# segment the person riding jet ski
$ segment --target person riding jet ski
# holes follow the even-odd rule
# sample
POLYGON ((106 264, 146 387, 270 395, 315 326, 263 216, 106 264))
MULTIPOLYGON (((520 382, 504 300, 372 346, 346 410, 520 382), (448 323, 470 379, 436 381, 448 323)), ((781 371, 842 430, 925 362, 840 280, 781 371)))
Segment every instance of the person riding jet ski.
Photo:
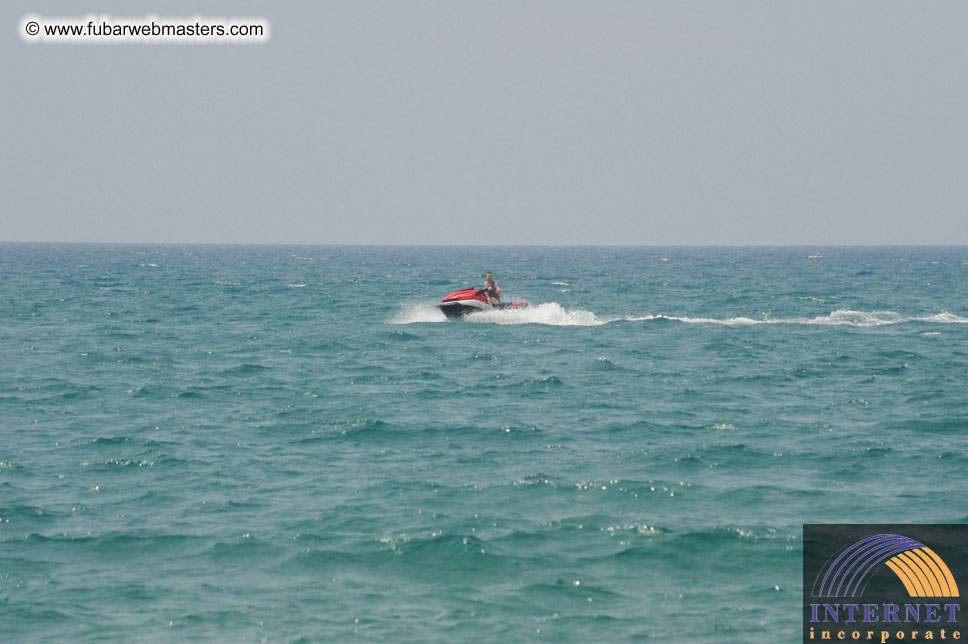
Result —
POLYGON ((498 284, 493 278, 491 272, 487 271, 485 274, 485 281, 483 291, 487 297, 488 303, 494 306, 500 306, 500 300, 501 290, 498 284))
POLYGON ((527 303, 523 301, 517 301, 509 303, 502 303, 500 299, 501 295, 501 288, 493 278, 492 274, 489 270, 485 275, 485 283, 483 289, 466 289, 454 292, 444 297, 438 307, 448 319, 459 319, 468 314, 496 310, 521 309, 527 307, 527 303))

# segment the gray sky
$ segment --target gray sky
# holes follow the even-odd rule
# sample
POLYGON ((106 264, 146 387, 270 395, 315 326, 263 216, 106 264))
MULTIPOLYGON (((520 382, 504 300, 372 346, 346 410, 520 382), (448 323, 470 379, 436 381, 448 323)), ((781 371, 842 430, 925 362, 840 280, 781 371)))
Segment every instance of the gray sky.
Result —
POLYGON ((2 3, 2 167, 0 173, 0 240, 177 242, 479 244, 968 244, 968 3, 962 2, 544 1, 150 2, 13 2, 2 3), (273 27, 266 45, 29 45, 19 39, 18 23, 25 14, 265 16, 273 27))

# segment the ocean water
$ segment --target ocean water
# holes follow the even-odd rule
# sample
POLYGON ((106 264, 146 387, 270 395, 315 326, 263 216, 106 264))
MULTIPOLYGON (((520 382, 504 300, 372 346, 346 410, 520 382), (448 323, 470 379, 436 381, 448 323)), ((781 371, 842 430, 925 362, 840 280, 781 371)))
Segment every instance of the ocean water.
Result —
POLYGON ((968 248, 488 248, 78 245, 5 244, 0 253, 0 642, 792 642, 800 639, 801 527, 804 522, 966 522, 968 399, 968 248), (481 282, 484 270, 493 270, 508 299, 527 300, 531 308, 448 323, 434 307, 443 294, 481 282))

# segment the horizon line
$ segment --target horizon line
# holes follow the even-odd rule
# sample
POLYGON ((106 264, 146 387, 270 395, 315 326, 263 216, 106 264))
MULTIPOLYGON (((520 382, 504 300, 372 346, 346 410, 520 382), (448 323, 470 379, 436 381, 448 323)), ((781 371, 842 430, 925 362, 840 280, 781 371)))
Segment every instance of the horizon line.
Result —
POLYGON ((790 243, 766 244, 690 244, 684 243, 662 244, 615 244, 611 243, 589 244, 475 244, 357 242, 331 243, 267 242, 204 242, 182 241, 100 241, 0 240, 0 245, 54 245, 145 246, 207 246, 220 247, 229 246, 248 247, 252 246, 271 247, 361 247, 412 248, 968 248, 968 243, 934 243, 912 244, 873 243, 790 243))

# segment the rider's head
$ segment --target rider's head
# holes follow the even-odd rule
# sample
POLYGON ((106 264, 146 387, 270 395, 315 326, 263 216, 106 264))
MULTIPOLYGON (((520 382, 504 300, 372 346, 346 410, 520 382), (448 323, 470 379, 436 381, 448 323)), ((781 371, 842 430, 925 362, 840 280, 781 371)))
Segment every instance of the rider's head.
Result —
POLYGON ((492 278, 492 274, 489 270, 485 273, 485 277, 487 280, 491 280, 492 278))

